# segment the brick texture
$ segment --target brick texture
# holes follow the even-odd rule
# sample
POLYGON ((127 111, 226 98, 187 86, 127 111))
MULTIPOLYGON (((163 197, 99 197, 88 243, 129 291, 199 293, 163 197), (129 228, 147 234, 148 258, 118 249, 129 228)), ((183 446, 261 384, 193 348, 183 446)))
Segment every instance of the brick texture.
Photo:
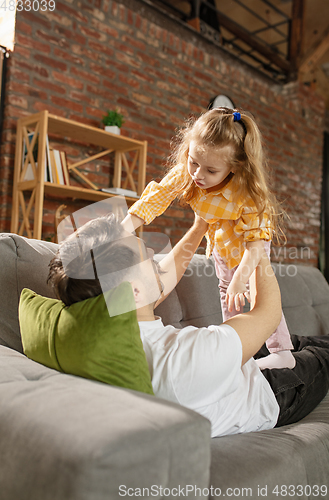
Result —
MULTIPOLYGON (((118 107, 125 117, 122 134, 134 138, 148 141, 147 182, 162 177, 166 160, 170 152, 170 142, 176 130, 190 114, 198 114, 206 109, 210 99, 220 93, 228 95, 236 105, 252 112, 263 133, 273 179, 273 188, 289 217, 286 223, 286 247, 273 249, 273 259, 289 263, 302 262, 316 266, 318 258, 323 135, 324 125, 324 104, 309 87, 295 82, 280 86, 229 56, 223 49, 206 40, 191 28, 171 19, 141 0, 81 0, 78 8, 72 0, 59 0, 54 12, 18 12, 17 16, 15 49, 10 58, 6 88, 5 115, 0 160, 1 193, 0 208, 0 231, 9 231, 10 225, 16 119, 46 109, 55 114, 98 126, 105 109, 118 107)), ((151 225, 149 229, 167 232, 174 244, 184 233, 192 218, 190 209, 175 205, 151 225)), ((111 158, 86 167, 87 175, 101 185, 108 186, 111 173, 111 158)), ((47 199, 44 208, 44 238, 52 238, 54 234, 54 211, 63 200, 47 199)), ((68 157, 77 157, 82 151, 77 145, 70 144, 67 151, 68 157)), ((81 206, 71 201, 67 204, 72 211, 81 206)))

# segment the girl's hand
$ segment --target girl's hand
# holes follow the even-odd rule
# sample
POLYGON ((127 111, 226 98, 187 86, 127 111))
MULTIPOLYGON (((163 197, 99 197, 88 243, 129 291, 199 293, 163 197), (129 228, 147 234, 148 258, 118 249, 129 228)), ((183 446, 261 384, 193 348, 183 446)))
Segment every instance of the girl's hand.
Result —
POLYGON ((241 309, 245 304, 245 297, 250 303, 250 297, 249 292, 245 283, 239 280, 234 280, 234 277, 227 289, 226 300, 228 307, 229 312, 232 312, 234 305, 237 312, 241 309))

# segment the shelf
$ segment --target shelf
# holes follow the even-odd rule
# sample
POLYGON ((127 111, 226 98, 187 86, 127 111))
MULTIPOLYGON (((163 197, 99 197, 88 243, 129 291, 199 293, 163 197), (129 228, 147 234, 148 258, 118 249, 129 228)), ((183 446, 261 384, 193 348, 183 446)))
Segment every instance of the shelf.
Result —
MULTIPOLYGON (((88 125, 53 115, 46 111, 19 119, 17 125, 14 180, 13 187, 13 203, 11 227, 11 232, 37 239, 42 239, 42 225, 44 196, 48 194, 55 197, 76 199, 96 202, 119 195, 102 191, 90 181, 86 175, 79 171, 79 167, 89 162, 114 152, 114 168, 113 187, 131 189, 141 194, 145 186, 147 146, 147 141, 140 141, 123 136, 110 133, 88 125), (68 170, 74 173, 82 183, 87 184, 88 188, 84 187, 51 183, 45 181, 44 169, 48 136, 55 135, 82 145, 90 145, 104 148, 101 152, 74 163, 68 164, 68 170), (23 180, 26 172, 22 170, 24 139, 27 144, 27 134, 32 131, 38 139, 38 152, 37 163, 32 157, 32 143, 27 145, 28 153, 33 163, 34 179, 27 181, 23 180), (122 186, 122 169, 126 170, 126 177, 122 186), (29 201, 25 201, 25 192, 30 192, 29 201), (133 174, 136 170, 138 179, 136 185, 133 174), (132 158, 127 158, 126 153, 130 153, 132 158)), ((124 196, 128 204, 134 203, 137 198, 124 196)))
MULTIPOLYGON (((82 188, 74 186, 67 186, 50 183, 46 182, 44 186, 45 193, 50 195, 64 197, 69 198, 86 200, 91 201, 99 201, 119 195, 104 192, 100 190, 98 191, 92 189, 82 188)), ((134 202, 139 198, 125 196, 125 199, 129 202, 134 202)))
MULTIPOLYGON (((56 183, 44 182, 44 193, 57 197, 67 198, 78 199, 89 201, 99 201, 116 196, 118 196, 117 194, 109 193, 99 190, 83 188, 76 186, 70 186, 55 184, 56 183)), ((37 184, 33 181, 27 181, 25 182, 18 183, 18 191, 33 191, 37 184)), ((129 202, 134 202, 139 198, 125 196, 125 199, 129 202)))
POLYGON ((55 134, 75 140, 81 143, 90 144, 108 149, 112 149, 114 151, 127 152, 135 150, 136 148, 143 147, 144 142, 128 138, 124 136, 113 134, 104 130, 100 129, 84 124, 50 114, 48 114, 48 134, 55 134))

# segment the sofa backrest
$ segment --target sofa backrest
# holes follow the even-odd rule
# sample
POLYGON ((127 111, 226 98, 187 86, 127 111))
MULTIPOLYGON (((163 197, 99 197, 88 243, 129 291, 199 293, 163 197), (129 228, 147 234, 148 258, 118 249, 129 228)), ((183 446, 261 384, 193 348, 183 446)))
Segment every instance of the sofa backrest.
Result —
POLYGON ((208 259, 203 255, 196 254, 193 257, 183 277, 173 292, 169 295, 165 301, 158 306, 155 311, 157 315, 161 316, 165 324, 170 324, 178 328, 189 325, 193 325, 199 327, 222 323, 222 318, 218 285, 218 279, 216 276, 214 262, 212 258, 208 259))
MULTIPOLYGON (((54 297, 53 291, 46 283, 49 262, 59 246, 53 243, 25 238, 14 234, 5 233, 0 235, 0 344, 7 346, 22 352, 22 347, 18 319, 18 304, 21 291, 26 286, 42 296, 54 297)), ((329 334, 329 285, 319 270, 309 266, 272 264, 280 286, 284 313, 291 333, 302 335, 316 335, 329 334)), ((176 288, 156 310, 156 314, 162 317, 165 324, 171 324, 177 327, 183 327, 187 325, 204 326, 222 323, 218 284, 213 259, 208 259, 203 255, 194 255, 192 260, 184 276, 176 288)), ((247 303, 245 310, 249 308, 247 303)))
POLYGON ((329 285, 320 270, 314 267, 301 265, 293 265, 273 264, 274 269, 280 288, 284 314, 291 334, 312 336, 329 334, 329 285))
POLYGON ((12 233, 4 233, 0 235, 0 344, 10 347, 20 352, 23 352, 18 321, 18 308, 20 293, 24 287, 29 288, 42 295, 50 297, 54 297, 52 290, 46 283, 48 272, 48 265, 58 246, 53 243, 25 238, 12 233))
MULTIPOLYGON (((288 265, 272 263, 280 287, 283 309, 289 329, 292 334, 312 336, 316 335, 329 334, 329 285, 319 270, 313 267, 300 265, 288 265)), ((218 285, 213 258, 208 259, 203 255, 194 255, 192 260, 184 276, 176 288, 156 310, 156 314, 162 317, 165 324, 172 324, 179 328, 187 325, 202 326, 207 326, 211 324, 220 324, 222 320, 218 285)), ((244 312, 248 311, 249 307, 248 302, 245 307, 244 312)))

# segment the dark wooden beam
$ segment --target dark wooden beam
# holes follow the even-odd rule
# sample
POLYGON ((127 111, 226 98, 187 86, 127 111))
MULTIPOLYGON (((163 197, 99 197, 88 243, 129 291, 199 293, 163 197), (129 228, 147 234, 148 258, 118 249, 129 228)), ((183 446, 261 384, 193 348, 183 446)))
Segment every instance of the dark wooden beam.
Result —
POLYGON ((221 26, 241 40, 243 41, 260 54, 261 54, 278 67, 282 70, 288 74, 290 70, 290 62, 284 59, 271 48, 255 38, 246 30, 241 26, 222 13, 217 10, 217 16, 220 27, 221 26))
POLYGON ((193 0, 190 2, 191 8, 191 12, 190 17, 191 19, 200 18, 200 12, 201 0, 193 0))
POLYGON ((289 77, 289 80, 296 80, 298 77, 298 66, 303 49, 303 43, 305 11, 305 0, 293 0, 292 9, 289 38, 289 60, 291 65, 289 77))

